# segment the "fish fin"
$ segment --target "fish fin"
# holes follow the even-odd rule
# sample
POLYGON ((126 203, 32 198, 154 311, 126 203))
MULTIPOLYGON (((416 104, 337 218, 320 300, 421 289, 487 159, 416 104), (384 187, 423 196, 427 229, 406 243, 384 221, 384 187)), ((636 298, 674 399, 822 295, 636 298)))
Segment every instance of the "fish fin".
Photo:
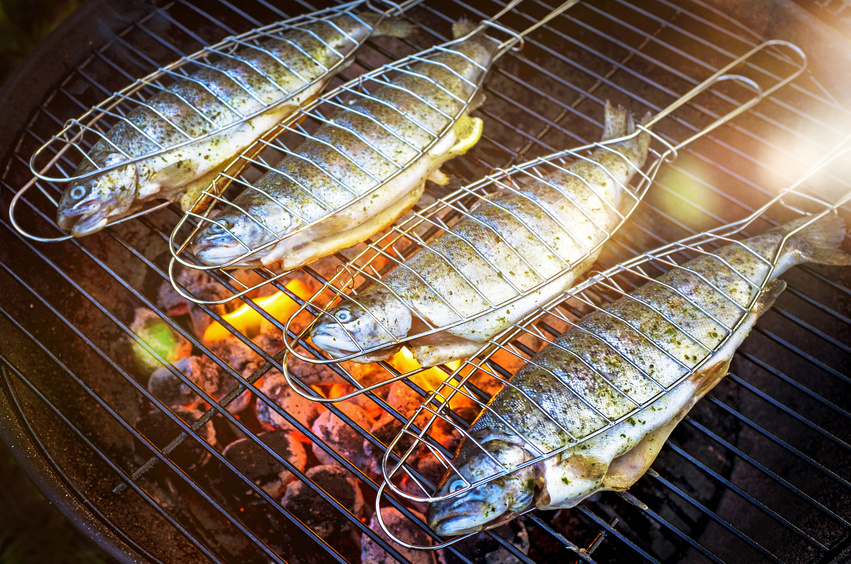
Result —
POLYGON ((468 107, 467 112, 469 113, 477 109, 483 105, 487 98, 484 92, 478 91, 472 98, 468 107))
POLYGON ((458 337, 446 332, 440 332, 433 335, 413 340, 408 344, 413 356, 421 366, 426 367, 436 366, 450 361, 471 358, 485 343, 472 341, 458 337))
POLYGON ((373 35, 403 38, 409 37, 416 30, 416 26, 399 16, 387 18, 380 22, 378 26, 374 29, 373 35))
POLYGON ((479 118, 470 117, 465 115, 459 118, 453 127, 453 130, 456 136, 456 143, 447 151, 447 155, 451 158, 465 153, 479 141, 483 131, 483 121, 479 118))
POLYGON ((457 39, 462 37, 470 33, 477 28, 479 24, 473 22, 465 17, 463 17, 453 24, 452 29, 452 33, 453 39, 457 39))
POLYGON ((632 116, 626 109, 621 106, 614 107, 607 99, 604 111, 604 123, 602 139, 604 141, 630 134, 635 130, 635 125, 632 116))
POLYGON ((794 236, 806 242, 800 250, 805 260, 819 264, 836 265, 851 265, 851 256, 839 248, 845 237, 845 222, 839 215, 834 214, 826 216, 801 229, 802 226, 811 220, 807 217, 790 222, 772 230, 784 234, 791 233, 801 228, 794 236))
MULTIPOLYGON (((603 130, 602 141, 625 136, 634 133, 636 129, 635 121, 631 113, 622 106, 615 107, 607 100, 604 112, 604 126, 603 130)), ((632 142, 634 152, 641 157, 637 166, 642 166, 649 148, 650 140, 650 135, 646 131, 638 134, 632 142)), ((648 111, 642 119, 640 125, 646 125, 653 118, 648 111)))
POLYGON ((655 460, 672 431, 681 419, 678 418, 648 433, 631 449, 611 462, 601 485, 602 490, 624 491, 633 485, 639 478, 645 474, 655 460))
POLYGON ((444 173, 440 169, 436 169, 426 178, 436 184, 440 186, 445 186, 449 184, 450 178, 444 173))
POLYGON ((766 288, 761 293, 757 299, 754 308, 754 314, 758 317, 764 314, 767 310, 771 308, 779 295, 784 291, 787 285, 785 281, 779 280, 774 280, 768 284, 766 288))

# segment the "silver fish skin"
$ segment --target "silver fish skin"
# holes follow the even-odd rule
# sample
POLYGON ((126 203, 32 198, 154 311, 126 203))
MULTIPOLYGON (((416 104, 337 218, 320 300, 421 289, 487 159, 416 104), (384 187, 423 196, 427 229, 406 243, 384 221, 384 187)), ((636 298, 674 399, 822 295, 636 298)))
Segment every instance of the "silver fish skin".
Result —
MULTIPOLYGON (((347 109, 341 109, 273 169, 222 209, 212 222, 196 235, 191 251, 206 265, 236 267, 279 262, 283 270, 293 269, 364 240, 391 223, 411 208, 421 196, 427 178, 441 179, 439 168, 445 161, 465 152, 478 141, 483 126, 480 119, 467 116, 483 99, 473 92, 500 43, 481 32, 436 53, 429 61, 411 64, 410 71, 393 76, 390 85, 377 87, 368 97, 356 97, 347 109), (434 141, 427 131, 440 132, 451 126, 424 155, 416 156, 434 141), (368 198, 358 199, 380 183, 380 187, 368 198), (293 232, 317 221, 314 225, 295 234, 293 232), (473 99, 465 110, 462 100, 473 99), (400 167, 403 171, 385 183, 400 167), (268 242, 271 247, 255 251, 268 242)), ((454 26, 457 38, 470 32, 473 25, 465 22, 454 26)))
MULTIPOLYGON (((431 528, 443 536, 463 534, 499 526, 529 508, 552 509, 572 507, 596 491, 628 489, 649 468, 671 431, 695 403, 726 375, 734 352, 786 285, 776 277, 801 262, 851 265, 851 257, 838 249, 846 233, 841 218, 829 216, 789 237, 779 256, 775 256, 785 236, 801 225, 802 219, 689 261, 680 269, 672 270, 601 310, 588 315, 531 359, 492 400, 470 428, 470 434, 482 448, 465 438, 453 463, 470 483, 487 478, 500 470, 483 449, 510 469, 571 444, 566 450, 450 498, 431 504, 426 515, 431 528), (602 415, 612 420, 630 416, 607 430, 583 440, 608 425, 602 415), (757 291, 773 263, 776 267, 762 293, 757 291), (685 376, 681 382, 651 402, 653 397, 685 376), (623 393, 640 403, 651 403, 640 410, 623 393)), ((445 495, 465 485, 457 473, 446 473, 436 495, 445 495)))
MULTIPOLYGON (((421 366, 431 366, 470 356, 486 342, 507 327, 567 289, 591 266, 601 250, 591 251, 605 241, 634 200, 627 196, 629 179, 645 163, 651 135, 643 130, 637 132, 631 115, 625 109, 606 104, 602 141, 638 134, 592 151, 587 160, 579 159, 563 169, 554 168, 539 179, 532 175, 523 177, 524 185, 494 194, 424 248, 350 300, 346 300, 321 319, 311 332, 314 343, 334 356, 344 356, 422 331, 426 326, 439 327, 477 314, 481 317, 426 337, 413 338, 406 343, 421 366), (495 307, 545 282, 541 288, 503 307, 495 307)), ((389 357, 400 347, 396 346, 355 357, 357 362, 371 362, 389 357)))
MULTIPOLYGON (((122 166, 92 177, 69 183, 58 206, 57 221, 60 227, 79 237, 101 230, 108 222, 128 215, 155 197, 172 201, 181 198, 183 209, 190 209, 200 193, 229 161, 267 131, 317 95, 333 75, 328 69, 350 55, 371 35, 406 36, 411 28, 403 20, 383 20, 373 32, 376 15, 343 13, 261 40, 259 48, 242 47, 234 53, 237 58, 222 58, 182 79, 176 81, 147 100, 146 105, 135 108, 120 122, 105 133, 106 138, 134 158, 158 149, 147 136, 166 147, 185 141, 185 137, 169 124, 168 119, 194 137, 234 124, 221 133, 162 153, 152 158, 122 166), (244 123, 235 109, 244 115, 256 112, 271 104, 278 104, 244 123), (296 94, 298 90, 316 79, 320 80, 296 94)), ((100 139, 87 155, 95 164, 85 159, 74 174, 80 175, 127 159, 106 140, 100 139)))

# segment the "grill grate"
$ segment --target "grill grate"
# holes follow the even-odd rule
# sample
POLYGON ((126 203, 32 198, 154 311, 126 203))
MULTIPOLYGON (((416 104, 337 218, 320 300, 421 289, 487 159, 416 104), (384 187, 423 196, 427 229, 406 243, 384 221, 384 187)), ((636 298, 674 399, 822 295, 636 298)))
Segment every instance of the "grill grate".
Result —
MULTIPOLYGON (((834 186, 840 200, 831 204, 801 192, 802 179, 745 220, 671 244, 611 268, 587 280, 494 339, 441 384, 418 409, 388 447, 382 470, 391 491, 398 496, 424 502, 444 502, 469 493, 472 489, 524 469, 538 468, 568 453, 583 453, 586 445, 595 448, 595 439, 619 426, 626 433, 633 418, 653 416, 651 411, 660 397, 673 398, 689 376, 706 370, 707 362, 741 332, 738 327, 775 274, 786 240, 851 200, 851 185, 844 181, 845 171, 820 181, 834 186), (757 252, 736 242, 756 220, 764 220, 809 207, 813 212, 779 244, 757 252), (485 452, 495 470, 482 465, 474 482, 472 469, 466 477, 432 435, 437 422, 453 426, 464 436, 468 462, 485 452), (529 444, 533 457, 519 464, 502 462, 480 442, 492 440, 494 432, 501 431, 529 444), (422 484, 407 472, 417 463, 417 456, 433 456, 448 472, 449 489, 439 494, 433 484, 422 484), (565 385, 555 372, 557 363, 586 382, 588 372, 617 398, 594 404, 592 392, 565 385), (466 385, 479 377, 498 379, 498 389, 513 390, 512 399, 486 405, 466 385), (456 425, 453 400, 470 400, 478 412, 488 412, 490 419, 483 427, 456 425), (574 408, 568 399, 559 405, 585 414, 564 418, 557 408, 543 406, 543 396, 537 396, 530 377, 555 388, 549 393, 575 398, 574 408), (524 375, 504 380, 487 367, 492 361, 503 365, 502 352, 524 361, 524 375), (722 300, 715 311, 706 310, 699 304, 713 302, 700 290, 689 289, 689 279, 722 300), (612 344, 614 336, 626 343, 631 336, 644 338, 643 353, 612 344), (689 313, 679 314, 680 309, 693 310, 714 325, 713 333, 694 324, 689 313), (622 369, 604 369, 594 360, 601 353, 611 355, 622 369), (419 488, 416 493, 400 489, 392 480, 407 475, 419 488), (662 321, 675 331, 675 347, 650 320, 662 321), (730 273, 712 282, 706 262, 708 255, 716 261, 713 268, 730 273), (719 259, 718 246, 726 246, 739 252, 719 259), (756 267, 743 271, 730 262, 738 258, 756 267), (642 285, 657 291, 657 296, 632 292, 642 285), (508 406, 522 406, 522 418, 505 411, 508 406), (665 272, 678 273, 665 284, 656 274, 665 272), (399 452, 400 463, 388 463, 393 451, 399 452), (584 318, 596 313, 598 321, 587 325, 584 318), (672 381, 659 380, 658 376, 670 377, 678 372, 681 376, 672 381), (632 297, 610 308, 615 300, 628 295, 632 297), (540 352, 530 359, 525 353, 530 350, 540 352), (582 323, 577 320, 577 311, 584 312, 582 323), (588 427, 573 423, 577 420, 588 422, 588 427), (629 310, 636 319, 622 316, 629 310), (597 348, 589 348, 587 335, 597 348), (552 447, 551 439, 564 446, 552 447), (561 339, 569 333, 577 339, 561 339), (543 436, 535 429, 547 428, 543 436), (644 326, 654 327, 651 335, 644 326), (670 300, 679 305, 664 305, 670 300), (627 376, 632 371, 639 379, 627 376), (790 200, 800 200, 797 207, 790 200)), ((759 500, 748 499, 800 537, 809 538, 800 528, 759 500)), ((832 161, 846 158, 851 148, 846 141, 805 176, 810 177, 832 161)), ((746 497, 742 489, 724 479, 725 486, 746 497)), ((555 469, 548 482, 567 475, 555 469)), ((845 521, 840 515, 827 511, 832 520, 845 521)), ((828 548, 814 539, 813 544, 823 550, 828 548)), ((848 481, 832 475, 842 486, 848 481)))
MULTIPOLYGON (((300 309, 350 307, 364 309, 378 325, 379 344, 363 344, 340 323, 340 339, 349 338, 357 348, 353 353, 334 356, 341 361, 451 330, 469 333, 461 327, 477 327, 482 343, 533 308, 529 301, 540 305, 562 292, 568 281, 583 274, 575 265, 591 263, 611 237, 636 208, 662 165, 676 157, 688 144, 730 120, 796 77, 797 70, 764 88, 732 70, 755 65, 753 58, 776 45, 763 44, 727 65, 638 128, 652 140, 645 171, 636 175, 635 185, 627 189, 615 168, 628 159, 629 149, 620 148, 634 142, 638 132, 628 137, 599 142, 590 147, 563 151, 497 172, 453 193, 399 223, 374 244, 368 244, 300 309), (530 251, 511 242, 473 210, 487 201, 523 224, 523 220, 502 206, 499 192, 526 198, 523 186, 538 183, 566 195, 564 204, 575 206, 573 219, 580 227, 568 226, 531 197, 538 213, 545 214, 560 230, 559 234, 575 246, 575 251, 556 251, 539 232, 547 229, 529 230, 536 247, 561 261, 561 269, 545 276, 522 256, 530 251), (741 103, 722 95, 734 108, 680 143, 653 132, 665 129, 665 119, 676 119, 677 110, 724 81, 738 81, 755 91, 752 98, 741 103), (427 328, 421 332, 411 331, 403 337, 398 336, 378 317, 382 312, 365 304, 355 288, 365 287, 369 290, 380 288, 398 302, 419 313, 427 328), (456 228, 464 221, 485 225, 501 238, 501 244, 521 259, 507 265, 496 265, 464 231, 456 228), (436 250, 441 239, 445 245, 448 236, 460 242, 488 269, 486 274, 465 274, 458 265, 452 265, 451 250, 436 250), (418 273, 417 254, 427 252, 444 260, 452 269, 448 274, 418 273), (599 169, 625 193, 623 202, 599 192, 604 181, 594 186, 589 181, 599 169), (416 278, 415 283, 390 282, 389 268, 409 270, 416 278), (514 269, 528 268, 536 278, 521 289, 513 281, 514 269), (585 194, 598 198, 606 213, 586 211, 594 207, 575 202, 585 194), (498 277, 511 286, 508 292, 489 286, 486 279, 498 277), (587 241, 577 239, 590 228, 581 226, 583 221, 593 225, 594 238, 587 241), (444 284, 440 277, 454 277, 455 284, 444 284), (459 311, 449 296, 454 295, 455 303, 467 307, 459 311), (593 172, 580 172, 591 163, 593 172), (403 297, 400 292, 414 294, 414 298, 403 297), (612 225, 604 216, 612 212, 612 225), (327 304, 323 307, 318 304, 319 299, 327 304)), ((293 350, 322 317, 318 314, 313 322, 300 332, 300 341, 286 343, 289 351, 307 362, 329 362, 329 356, 317 359, 301 356, 293 350)))
MULTIPOLYGON (((4 384, 43 452, 99 520, 150 560, 227 561, 237 553, 244 559, 283 561, 319 552, 332 560, 357 560, 342 544, 326 542, 304 524, 305 515, 282 508, 246 479, 254 506, 219 496, 205 471, 178 466, 163 443, 153 444, 133 424, 149 407, 167 414, 178 434, 185 433, 231 474, 242 474, 197 431, 207 426, 187 424, 147 391, 126 355, 133 307, 150 307, 199 351, 224 367, 228 365, 184 325, 169 319, 155 301, 155 289, 167 280, 168 236, 181 213, 169 208, 85 239, 40 246, 19 238, 4 218, 1 284, 18 301, 2 305, 4 384), (156 454, 177 498, 154 478, 133 479, 132 441, 139 441, 156 454), (255 526, 258 506, 287 524, 283 533, 255 526), (119 479, 128 485, 124 496, 110 493, 119 479)), ((530 514, 523 519, 531 542, 528 556, 494 532, 489 537, 524 563, 558 557, 586 561, 829 561, 849 546, 849 523, 829 516, 847 514, 848 498, 816 488, 826 476, 847 488, 849 379, 846 373, 849 290, 846 279, 830 280, 814 268, 788 274, 790 296, 756 330, 736 358, 732 375, 691 413, 651 471, 628 494, 607 495, 560 514, 530 514)), ((485 121, 485 138, 470 154, 449 167, 454 175, 467 180, 526 158, 585 143, 599 135, 594 110, 607 98, 639 112, 660 110, 715 69, 759 43, 755 33, 707 3, 629 2, 582 3, 527 40, 523 52, 506 56, 485 85, 489 101, 478 113, 485 121)), ((718 129, 664 168, 646 199, 598 260, 601 269, 645 250, 748 214, 843 137, 847 111, 808 73, 739 120, 718 129)), ((44 96, 44 102, 10 152, 3 179, 5 201, 28 180, 27 158, 66 121, 135 79, 185 53, 256 26, 296 15, 314 7, 287 7, 286 14, 266 3, 240 5, 174 2, 129 27, 44 96)), ((405 42, 371 41, 342 79, 446 38, 450 23, 463 12, 479 19, 498 10, 452 3, 443 13, 427 3, 413 9, 407 17, 423 26, 422 35, 405 42)), ((399 559, 405 556, 257 438, 257 426, 218 407, 209 416, 217 429, 236 428, 340 511, 349 524, 399 559)), ((336 453, 326 442, 260 392, 258 398, 356 477, 370 497, 378 490, 378 479, 336 453)), ((281 362, 283 347, 269 352, 238 335, 267 364, 247 376, 229 368, 233 382, 249 386, 281 362)), ((35 232, 53 237, 49 205, 25 208, 22 221, 35 232)), ((322 285, 348 256, 342 253, 302 271, 322 285)), ((379 450, 383 444, 333 403, 328 408, 379 450)), ((691 107, 671 135, 696 131, 700 111, 691 107)), ((407 419, 378 394, 367 395, 401 424, 407 419)), ((470 561, 465 552, 450 546, 445 558, 470 561)), ((397 500, 390 500, 415 525, 421 520, 397 500)), ((201 310, 222 323, 222 309, 202 306, 201 310)), ((215 406, 214 398, 187 380, 194 392, 215 406)), ((283 330, 282 322, 264 312, 268 322, 283 330)), ((284 278, 271 286, 285 291, 284 278)), ((510 371, 493 365, 504 378, 510 371)))

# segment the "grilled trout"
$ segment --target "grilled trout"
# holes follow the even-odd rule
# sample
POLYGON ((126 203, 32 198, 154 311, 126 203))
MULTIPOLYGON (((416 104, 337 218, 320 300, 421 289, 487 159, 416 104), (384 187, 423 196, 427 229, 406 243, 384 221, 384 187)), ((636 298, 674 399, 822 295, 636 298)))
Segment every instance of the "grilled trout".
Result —
MULTIPOLYGON (((649 468, 670 433, 691 407, 726 375, 735 350, 786 285, 775 278, 794 265, 808 262, 849 265, 851 257, 837 249, 845 234, 843 220, 831 215, 791 235, 781 249, 783 238, 801 226, 803 219, 686 262, 603 309, 592 313, 535 355, 490 402, 470 428, 471 436, 460 445, 453 464, 471 484, 500 472, 497 460, 508 470, 560 448, 567 450, 431 505, 427 514, 429 525, 440 535, 456 535, 495 527, 529 508, 552 509, 572 507, 598 490, 626 490, 649 468), (608 426, 604 418, 624 420, 590 437, 608 426), (655 395, 683 379, 654 401, 655 395)), ((443 478, 437 495, 445 495, 466 485, 463 479, 451 471, 443 478)))
MULTIPOLYGON (((455 44, 432 51, 432 55, 392 78, 391 83, 378 87, 367 96, 358 97, 319 128, 266 175, 241 194, 195 237, 192 252, 204 264, 231 267, 281 262, 283 270, 296 268, 368 238, 409 210, 420 199, 427 177, 442 182, 445 178, 438 168, 446 161, 469 150, 479 139, 482 129, 481 119, 467 116, 482 100, 474 91, 500 43, 481 32, 455 44), (435 141, 433 135, 450 128, 435 141), (434 142, 426 154, 419 154, 434 142), (361 197, 374 188, 372 195, 361 197), (472 102, 464 109, 466 99, 472 102)), ((475 26, 466 21, 455 24, 453 31, 457 39, 469 34, 475 26)))
POLYGON ((169 121, 186 131, 193 138, 221 128, 225 130, 208 138, 166 151, 148 159, 116 168, 94 176, 69 183, 58 206, 57 224, 77 237, 101 230, 108 222, 125 216, 140 208, 144 202, 156 198, 172 201, 180 198, 183 209, 190 209, 201 192, 228 162, 267 131, 317 95, 333 75, 329 69, 347 57, 371 35, 405 36, 410 32, 407 22, 391 19, 377 21, 379 16, 371 13, 343 13, 274 35, 260 41, 258 47, 245 47, 194 72, 187 78, 176 81, 147 100, 146 105, 135 108, 105 134, 93 147, 87 157, 74 174, 78 175, 128 160, 113 144, 134 158, 158 149, 153 140, 166 148, 187 140, 169 121), (268 106, 268 110, 244 122, 236 110, 245 116, 268 106))
MULTIPOLYGON (((311 334, 314 344, 338 358, 371 347, 405 340, 430 326, 439 327, 477 315, 481 316, 427 337, 412 338, 407 344, 421 366, 431 366, 470 356, 490 338, 567 289, 592 265, 604 243, 635 199, 626 197, 630 178, 645 163, 651 135, 644 130, 637 131, 631 115, 624 109, 606 105, 602 141, 632 136, 593 150, 588 160, 580 159, 565 168, 555 168, 538 178, 530 173, 523 185, 494 194, 405 262, 350 300, 345 300, 316 323, 311 334)), ((361 363, 388 358, 400 348, 401 344, 354 358, 361 363)))

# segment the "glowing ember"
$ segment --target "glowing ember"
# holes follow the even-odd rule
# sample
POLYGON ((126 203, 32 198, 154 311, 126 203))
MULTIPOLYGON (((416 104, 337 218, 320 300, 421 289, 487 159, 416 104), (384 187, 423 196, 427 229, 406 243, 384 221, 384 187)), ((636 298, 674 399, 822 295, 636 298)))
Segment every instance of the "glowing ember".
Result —
MULTIPOLYGON (((264 317, 247 303, 233 312, 223 315, 223 319, 233 326, 234 330, 238 331, 246 336, 251 337, 259 333, 264 317)), ((300 305, 283 292, 280 291, 272 295, 258 298, 254 300, 254 304, 278 320, 284 321, 294 314, 300 305)), ((204 340, 213 341, 227 338, 232 332, 218 322, 214 322, 206 330, 204 334, 204 340)), ((300 279, 294 279, 286 284, 286 288, 300 298, 307 299, 309 292, 306 285, 300 279)))

